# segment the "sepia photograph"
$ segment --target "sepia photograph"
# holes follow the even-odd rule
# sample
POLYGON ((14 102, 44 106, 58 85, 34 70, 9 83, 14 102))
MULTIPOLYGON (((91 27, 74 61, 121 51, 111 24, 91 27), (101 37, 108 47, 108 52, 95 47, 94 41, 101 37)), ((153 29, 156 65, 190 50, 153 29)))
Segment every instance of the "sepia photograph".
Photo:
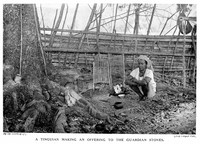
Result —
POLYGON ((157 3, 144 3, 139 1, 112 3, 104 1, 97 3, 71 3, 66 1, 62 3, 47 3, 2 3, 2 13, 2 48, 2 65, 3 92, 2 101, 2 121, 3 133, 9 140, 9 135, 37 135, 30 141, 35 142, 90 142, 101 142, 124 143, 143 142, 168 143, 162 136, 181 137, 186 136, 196 143, 197 125, 196 109, 197 67, 197 5, 191 1, 167 4, 157 3), (44 134, 56 134, 52 136, 44 137, 44 134), (56 135, 62 133, 62 137, 56 135))

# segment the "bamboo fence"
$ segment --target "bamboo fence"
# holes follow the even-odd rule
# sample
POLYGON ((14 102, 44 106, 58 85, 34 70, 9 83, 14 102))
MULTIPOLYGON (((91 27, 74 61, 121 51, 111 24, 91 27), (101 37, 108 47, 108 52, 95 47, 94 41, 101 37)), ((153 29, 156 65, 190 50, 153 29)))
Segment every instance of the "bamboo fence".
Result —
MULTIPOLYGON (((121 33, 117 33, 115 28, 117 20, 118 20, 117 16, 118 4, 116 6, 115 13, 113 16, 114 20, 113 31, 111 32, 101 32, 100 28, 104 26, 101 24, 102 14, 104 10, 103 8, 103 4, 101 4, 99 14, 96 9, 98 4, 94 4, 91 9, 91 13, 86 26, 84 30, 73 30, 79 5, 77 4, 74 14, 72 23, 70 29, 63 29, 64 23, 62 29, 59 29, 60 22, 63 14, 64 5, 62 5, 59 17, 55 27, 55 23, 57 15, 57 10, 52 28, 45 28, 43 23, 43 28, 40 28, 41 34, 41 39, 45 52, 48 53, 50 59, 53 64, 57 66, 65 68, 72 64, 76 67, 79 66, 92 66, 96 56, 97 55, 103 59, 107 60, 109 67, 108 71, 110 72, 111 68, 112 58, 122 56, 123 83, 125 78, 127 71, 132 69, 137 66, 136 60, 137 56, 141 55, 145 55, 149 56, 153 63, 154 71, 160 73, 164 77, 171 74, 176 73, 180 76, 176 78, 183 80, 182 81, 184 87, 191 75, 194 75, 194 69, 196 60, 195 53, 191 51, 193 51, 192 43, 196 44, 196 40, 192 40, 191 36, 181 35, 174 35, 175 31, 177 30, 177 26, 173 27, 175 28, 173 35, 161 35, 166 26, 168 22, 176 13, 172 14, 166 21, 162 30, 159 35, 149 35, 154 14, 157 5, 154 5, 150 21, 147 32, 147 35, 138 35, 138 25, 136 25, 134 29, 133 34, 126 34, 131 5, 128 6, 126 17, 125 25, 123 34, 121 33), (92 28, 91 26, 92 22, 94 24, 92 28)), ((110 83, 112 83, 112 78, 110 74, 109 79, 110 83)), ((66 20, 67 11, 64 19, 66 20)), ((140 11, 138 7, 137 12, 140 11)), ((169 30, 170 32, 173 28, 169 30)))
MULTIPOLYGON (((73 64, 82 64, 87 63, 92 65, 94 59, 94 55, 99 54, 99 53, 110 61, 110 57, 117 55, 124 55, 125 62, 125 66, 129 65, 133 69, 136 65, 136 59, 133 59, 133 56, 138 57, 136 56, 143 55, 148 55, 153 62, 155 72, 159 72, 163 74, 170 72, 181 71, 187 71, 187 73, 192 73, 193 69, 190 65, 190 61, 195 61, 195 54, 191 52, 192 50, 191 45, 192 41, 190 36, 184 36, 186 37, 180 35, 176 36, 156 36, 148 35, 150 36, 139 35, 135 36, 131 35, 127 35, 116 33, 105 33, 99 32, 97 36, 97 33, 98 32, 87 32, 83 31, 80 33, 85 33, 87 34, 82 41, 82 45, 81 49, 78 49, 79 43, 81 38, 81 35, 73 37, 73 35, 78 33, 81 31, 71 30, 65 33, 71 33, 69 34, 64 34, 64 31, 68 31, 63 29, 63 33, 62 37, 59 35, 55 35, 54 40, 52 47, 48 47, 51 35, 41 35, 44 48, 45 52, 46 52, 52 55, 51 59, 52 63, 63 65, 73 64), (79 53, 79 59, 76 63, 74 59, 74 54, 79 53), (188 63, 183 65, 183 56, 188 63), (98 49, 96 49, 97 43, 97 38, 98 36, 98 49), (64 64, 64 57, 68 58, 64 64), (58 59, 58 54, 61 54, 60 59, 58 59), (62 38, 62 45, 60 42, 62 38)), ((52 31, 51 29, 45 28, 41 28, 41 30, 52 31)))

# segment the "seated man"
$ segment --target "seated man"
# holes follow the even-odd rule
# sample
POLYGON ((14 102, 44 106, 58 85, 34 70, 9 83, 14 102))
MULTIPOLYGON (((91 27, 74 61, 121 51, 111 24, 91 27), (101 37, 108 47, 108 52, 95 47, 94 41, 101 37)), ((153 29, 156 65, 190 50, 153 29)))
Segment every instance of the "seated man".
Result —
POLYGON ((143 55, 142 55, 138 57, 138 68, 134 69, 127 78, 125 82, 125 84, 129 85, 131 89, 135 91, 139 96, 140 101, 141 100, 145 100, 147 97, 153 97, 155 95, 156 89, 156 84, 154 80, 153 71, 152 65, 151 62, 147 56, 143 55))

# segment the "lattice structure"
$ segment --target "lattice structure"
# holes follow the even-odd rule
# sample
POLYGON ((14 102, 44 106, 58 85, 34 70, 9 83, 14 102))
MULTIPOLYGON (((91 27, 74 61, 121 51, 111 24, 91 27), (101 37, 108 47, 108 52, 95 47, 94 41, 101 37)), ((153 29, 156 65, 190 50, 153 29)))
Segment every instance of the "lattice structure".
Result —
POLYGON ((110 73, 112 80, 112 85, 115 85, 120 83, 121 85, 123 82, 123 68, 122 70, 123 64, 122 55, 115 55, 117 56, 112 56, 111 61, 111 75, 110 73))
POLYGON ((93 89, 95 88, 95 84, 100 83, 105 83, 110 85, 111 84, 109 72, 109 64, 107 60, 105 59, 101 59, 101 58, 97 56, 94 61, 93 64, 93 89))

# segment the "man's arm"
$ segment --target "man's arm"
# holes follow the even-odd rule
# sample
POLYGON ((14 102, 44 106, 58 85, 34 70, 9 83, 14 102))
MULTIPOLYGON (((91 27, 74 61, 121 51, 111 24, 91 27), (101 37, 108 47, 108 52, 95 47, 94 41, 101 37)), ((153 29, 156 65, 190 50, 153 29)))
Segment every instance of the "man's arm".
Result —
POLYGON ((135 78, 130 75, 126 78, 125 83, 127 85, 137 85, 135 82, 136 78, 135 78))
POLYGON ((137 83, 137 84, 142 86, 143 85, 147 85, 151 80, 151 78, 146 76, 147 77, 145 77, 141 80, 139 80, 135 79, 135 83, 137 83))
POLYGON ((126 79, 125 82, 125 84, 130 85, 142 85, 140 86, 145 85, 147 85, 151 80, 151 78, 146 76, 147 77, 145 77, 141 80, 137 80, 136 78, 131 76, 130 74, 126 79))

